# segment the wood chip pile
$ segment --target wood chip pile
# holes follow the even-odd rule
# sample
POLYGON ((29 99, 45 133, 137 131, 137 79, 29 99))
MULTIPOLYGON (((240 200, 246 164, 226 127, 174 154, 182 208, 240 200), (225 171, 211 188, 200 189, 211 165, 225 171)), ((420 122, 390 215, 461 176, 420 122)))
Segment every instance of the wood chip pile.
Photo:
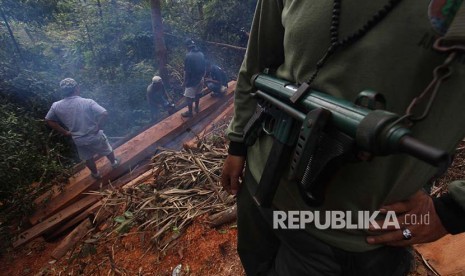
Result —
POLYGON ((165 150, 152 158, 153 163, 152 176, 134 185, 127 186, 117 191, 108 190, 102 193, 104 203, 102 208, 110 208, 119 210, 114 216, 113 232, 125 233, 135 226, 139 230, 150 234, 150 240, 157 249, 162 251, 168 248, 169 244, 178 236, 181 231, 197 217, 206 214, 218 213, 227 209, 234 205, 235 199, 224 191, 220 184, 220 176, 222 165, 227 153, 223 142, 221 147, 199 141, 199 148, 177 151, 165 150))

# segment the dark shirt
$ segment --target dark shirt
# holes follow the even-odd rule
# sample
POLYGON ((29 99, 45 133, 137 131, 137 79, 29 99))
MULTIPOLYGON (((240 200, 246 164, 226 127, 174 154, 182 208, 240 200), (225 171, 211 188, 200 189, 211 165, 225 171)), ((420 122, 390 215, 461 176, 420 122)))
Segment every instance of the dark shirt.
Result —
POLYGON ((164 87, 162 83, 151 83, 147 88, 147 100, 150 106, 160 105, 165 106, 167 105, 168 101, 166 98, 166 93, 164 87))
POLYGON ((205 73, 205 59, 203 53, 196 48, 189 51, 186 56, 185 61, 185 65, 184 69, 185 73, 185 87, 194 87, 198 85, 201 81, 205 73))
POLYGON ((228 82, 226 74, 219 66, 215 65, 211 65, 210 74, 210 78, 214 80, 219 82, 222 86, 228 87, 228 82))

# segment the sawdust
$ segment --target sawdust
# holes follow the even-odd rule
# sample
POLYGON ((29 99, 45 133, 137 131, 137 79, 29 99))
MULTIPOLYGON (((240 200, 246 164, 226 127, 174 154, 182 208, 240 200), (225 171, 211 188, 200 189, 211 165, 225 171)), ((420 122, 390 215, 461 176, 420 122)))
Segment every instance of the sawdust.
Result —
POLYGON ((86 242, 55 263, 50 257, 50 253, 59 244, 58 240, 49 244, 42 239, 37 239, 21 249, 5 255, 0 258, 0 275, 16 276, 31 275, 171 275, 176 266, 181 265, 181 275, 222 275, 226 276, 233 275, 245 275, 236 252, 236 241, 237 231, 234 224, 226 225, 217 229, 210 228, 203 218, 199 218, 180 236, 166 252, 161 254, 156 250, 150 247, 146 233, 133 231, 121 236, 115 237, 112 243, 92 244, 94 251, 86 256, 77 254, 85 252, 86 242))

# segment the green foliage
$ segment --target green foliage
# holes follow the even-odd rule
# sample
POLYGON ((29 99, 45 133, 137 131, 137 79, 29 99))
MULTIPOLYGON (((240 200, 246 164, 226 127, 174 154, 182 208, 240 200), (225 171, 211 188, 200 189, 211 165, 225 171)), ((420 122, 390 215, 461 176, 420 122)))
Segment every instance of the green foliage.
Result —
MULTIPOLYGON (((92 98, 108 110, 110 115, 104 129, 108 137, 120 137, 136 133, 150 122, 149 111, 145 97, 146 89, 153 75, 159 74, 155 57, 154 41, 149 0, 0 0, 0 8, 6 19, 0 16, 0 180, 0 233, 5 229, 2 225, 10 218, 29 212, 34 198, 48 188, 52 179, 77 160, 71 141, 55 134, 46 128, 42 120, 53 102, 59 99, 57 91, 59 81, 66 77, 73 77, 79 82, 83 97, 92 98), (13 36, 6 29, 6 23, 12 28, 13 36), (34 182, 39 182, 34 187, 30 184, 34 182), (15 48, 16 41, 20 51, 15 48)), ((245 33, 249 29, 256 0, 235 1, 231 0, 163 0, 161 5, 168 59, 167 69, 170 79, 164 80, 175 103, 181 97, 185 49, 183 43, 186 37, 194 38, 207 58, 225 68, 230 78, 234 78, 244 55, 243 51, 215 46, 209 42, 217 42, 245 47, 247 40, 245 33)))
POLYGON ((1 181, 0 199, 11 199, 11 196, 15 194, 17 187, 29 185, 34 181, 41 180, 50 180, 50 177, 60 170, 60 163, 62 160, 55 154, 60 150, 56 147, 50 147, 50 135, 38 135, 48 133, 43 122, 32 118, 22 110, 9 104, 4 103, 0 103, 0 176, 1 181), (42 177, 37 178, 38 175, 42 177))
POLYGON ((9 17, 22 22, 33 23, 37 24, 42 25, 48 22, 53 19, 54 13, 60 10, 64 10, 70 1, 48 0, 0 0, 0 7, 8 17, 9 17), (62 4, 58 5, 59 1, 62 4))
POLYGON ((134 221, 134 216, 131 211, 126 211, 122 216, 118 216, 114 218, 114 221, 119 224, 115 229, 114 231, 119 234, 123 234, 128 232, 131 228, 134 221))
MULTIPOLYGON (((4 100, 0 99, 0 180, 0 221, 0 225, 10 222, 30 213, 33 207, 32 202, 39 195, 43 194, 52 184, 51 180, 55 178, 58 174, 64 173, 65 164, 71 163, 69 158, 64 158, 61 154, 67 153, 67 145, 62 143, 56 143, 57 138, 47 134, 48 131, 42 121, 35 119, 23 109, 9 103, 4 100)), ((0 235, 8 240, 8 235, 4 234, 0 235)), ((5 228, 0 227, 0 232, 5 231, 5 228)), ((1 244, 7 244, 5 240, 1 244)))

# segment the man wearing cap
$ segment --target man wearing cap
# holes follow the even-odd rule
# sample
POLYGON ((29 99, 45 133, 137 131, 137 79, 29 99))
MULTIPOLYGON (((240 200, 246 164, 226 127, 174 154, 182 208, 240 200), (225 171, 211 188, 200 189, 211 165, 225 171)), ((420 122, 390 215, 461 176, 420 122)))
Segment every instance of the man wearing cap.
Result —
POLYGON ((187 39, 185 42, 188 52, 185 57, 184 76, 184 84, 185 88, 184 95, 186 97, 188 106, 188 111, 182 113, 182 117, 193 117, 193 104, 195 101, 195 107, 194 111, 199 113, 199 102, 203 86, 203 78, 205 74, 205 59, 204 54, 200 51, 192 39, 187 39))
POLYGON ((100 128, 108 115, 107 111, 93 100, 80 97, 80 90, 76 81, 71 78, 65 78, 60 83, 60 88, 64 99, 53 103, 45 118, 47 125, 65 136, 71 136, 77 148, 80 159, 84 160, 92 175, 96 179, 102 178, 93 159, 94 154, 105 155, 111 163, 113 168, 117 167, 121 161, 115 156, 112 148, 103 132, 100 128))
POLYGON ((170 115, 173 112, 174 104, 170 103, 167 98, 168 98, 162 79, 158 76, 153 76, 151 84, 148 84, 146 97, 148 102, 151 114, 151 121, 156 122, 159 117, 160 113, 160 108, 163 108, 167 110, 170 115))
POLYGON ((226 74, 222 68, 215 64, 213 64, 209 61, 207 61, 206 64, 206 72, 205 83, 208 88, 208 89, 212 91, 212 96, 215 97, 221 97, 226 93, 228 86, 228 82, 226 74))

